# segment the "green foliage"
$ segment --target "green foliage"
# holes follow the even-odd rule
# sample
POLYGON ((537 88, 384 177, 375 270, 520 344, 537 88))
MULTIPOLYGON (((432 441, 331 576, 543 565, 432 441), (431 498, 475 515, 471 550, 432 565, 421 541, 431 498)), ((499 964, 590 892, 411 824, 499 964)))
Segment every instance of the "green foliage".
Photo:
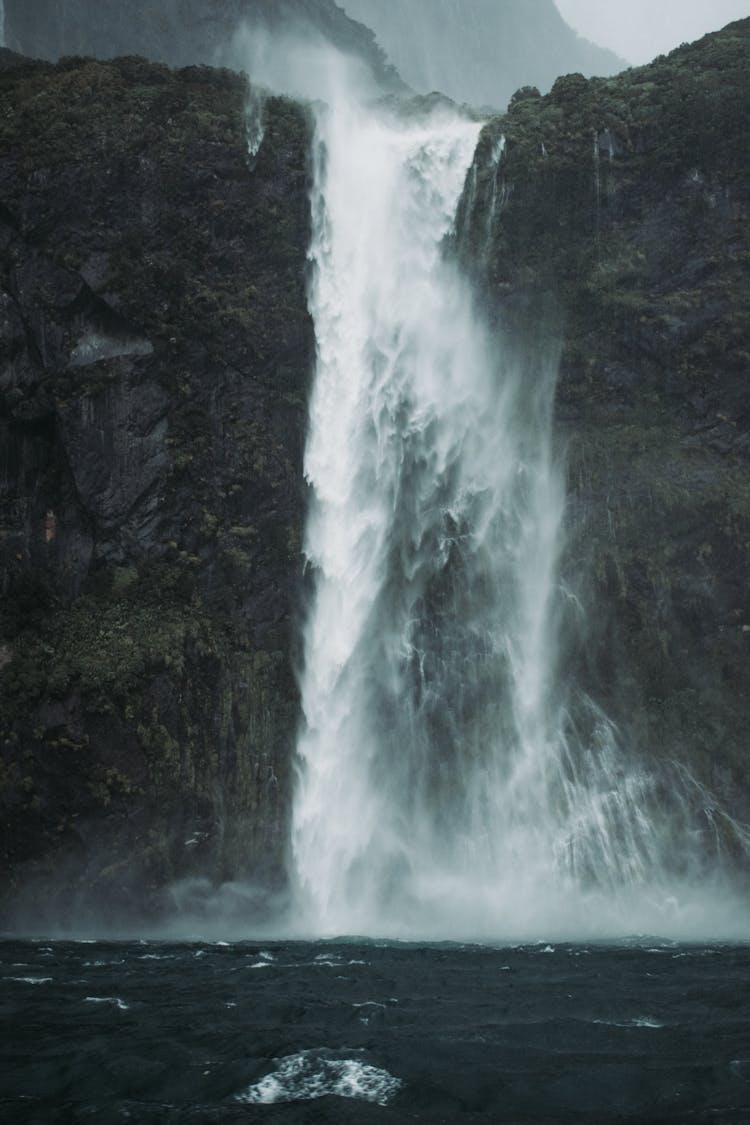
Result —
MULTIPOLYGON (((231 861, 233 873, 281 856, 282 792, 296 719, 296 688, 289 665, 288 598, 299 557, 298 465, 311 354, 303 275, 308 235, 307 161, 311 123, 303 110, 282 98, 266 104, 266 141, 250 167, 246 139, 247 81, 236 75, 200 67, 174 72, 137 58, 108 61, 68 60, 58 68, 41 64, 0 72, 0 146, 13 162, 4 202, 17 228, 19 242, 64 267, 74 296, 92 260, 104 304, 154 348, 133 370, 116 360, 78 369, 50 364, 38 375, 53 422, 86 398, 105 420, 130 396, 162 394, 166 411, 162 450, 149 435, 148 449, 168 456, 169 470, 138 504, 138 515, 117 511, 118 528, 98 526, 99 514, 67 500, 66 520, 78 520, 121 561, 71 578, 51 550, 33 571, 21 554, 0 618, 0 794, 7 817, 6 850, 11 863, 75 846, 79 822, 102 846, 100 879, 114 886, 124 877, 122 860, 104 861, 109 846, 156 886, 201 861, 213 876, 231 861), (205 854, 185 852, 182 822, 190 817, 207 825, 205 854), (163 535, 138 523, 147 502, 163 535)), ((55 424, 67 465, 66 426, 55 424)))
POLYGON ((542 96, 539 90, 536 86, 523 86, 514 93, 510 100, 508 108, 509 112, 517 108, 519 104, 525 101, 538 101, 542 96))

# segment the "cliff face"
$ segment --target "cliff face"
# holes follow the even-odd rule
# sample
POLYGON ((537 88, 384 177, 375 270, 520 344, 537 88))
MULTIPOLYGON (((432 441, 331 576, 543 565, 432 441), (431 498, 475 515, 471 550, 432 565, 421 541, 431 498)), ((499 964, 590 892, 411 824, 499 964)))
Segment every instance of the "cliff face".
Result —
POLYGON ((557 421, 566 441, 569 482, 567 580, 587 607, 587 626, 572 643, 573 672, 622 724, 636 749, 654 760, 673 757, 735 813, 746 819, 750 810, 747 749, 750 627, 750 397, 750 167, 747 142, 750 117, 750 20, 744 20, 652 64, 611 79, 560 78, 547 98, 532 89, 518 91, 507 114, 486 126, 462 204, 460 251, 477 278, 489 313, 512 331, 535 331, 552 294, 565 343, 557 399, 557 421))
POLYGON ((287 829, 290 766, 297 714, 289 622, 300 574, 300 534, 304 505, 301 460, 313 342, 304 293, 308 221, 308 121, 298 106, 275 98, 266 103, 265 140, 251 161, 246 138, 247 84, 228 72, 191 69, 175 72, 134 59, 32 65, 4 53, 0 82, 0 479, 0 840, 5 898, 30 885, 27 910, 36 923, 92 903, 125 914, 134 902, 156 910, 161 886, 184 874, 256 878, 271 886, 281 878, 287 829))
MULTIPOLYGON (((247 84, 229 72, 192 68, 176 72, 136 59, 34 63, 0 52, 0 837, 4 900, 37 926, 96 905, 114 919, 134 909, 160 910, 164 886, 185 876, 248 880, 269 888, 283 884, 298 700, 292 668, 305 501, 301 462, 314 343, 305 300, 310 129, 303 109, 279 98, 266 102, 264 143, 250 158, 246 133, 247 84)), ((484 129, 459 213, 457 248, 492 320, 511 335, 561 329, 564 345, 556 408, 558 429, 566 444, 569 485, 565 582, 588 612, 568 639, 567 669, 622 727, 639 754, 678 760, 705 789, 702 801, 750 817, 746 747, 750 630, 750 498, 749 475, 750 202, 747 131, 750 114, 750 20, 647 66, 612 79, 561 78, 545 98, 527 87, 484 129)))

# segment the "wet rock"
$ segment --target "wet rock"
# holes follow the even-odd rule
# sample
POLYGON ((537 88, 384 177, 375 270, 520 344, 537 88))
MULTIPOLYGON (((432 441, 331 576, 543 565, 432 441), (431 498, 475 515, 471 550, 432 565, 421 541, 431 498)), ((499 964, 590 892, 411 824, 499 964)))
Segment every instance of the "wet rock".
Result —
POLYGON ((158 911, 166 884, 187 874, 218 880, 246 875, 271 884, 282 879, 297 701, 291 654, 291 615, 297 599, 304 497, 301 460, 313 346, 304 290, 308 227, 308 121, 299 107, 275 98, 266 103, 266 140, 250 168, 246 138, 247 83, 226 71, 173 71, 130 58, 107 64, 75 59, 56 67, 3 57, 0 84, 0 702, 0 845, 6 901, 24 889, 30 914, 42 901, 61 917, 68 903, 89 901, 108 911, 158 911), (199 831, 200 848, 183 844, 199 831))
POLYGON ((748 487, 750 354, 750 215, 747 122, 750 117, 750 20, 739 20, 725 30, 616 78, 584 80, 579 74, 559 80, 548 98, 514 100, 508 114, 486 126, 476 158, 477 190, 459 216, 459 252, 481 287, 485 305, 506 332, 564 341, 556 405, 558 424, 568 452, 568 538, 565 579, 587 607, 587 624, 572 645, 571 673, 620 722, 634 750, 652 762, 671 756, 722 798, 741 820, 750 816, 746 739, 750 675, 740 623, 748 618, 750 582, 750 491, 748 487), (500 134, 507 138, 504 159, 490 172, 486 156, 500 134), (500 194, 507 202, 487 241, 486 211, 500 194))

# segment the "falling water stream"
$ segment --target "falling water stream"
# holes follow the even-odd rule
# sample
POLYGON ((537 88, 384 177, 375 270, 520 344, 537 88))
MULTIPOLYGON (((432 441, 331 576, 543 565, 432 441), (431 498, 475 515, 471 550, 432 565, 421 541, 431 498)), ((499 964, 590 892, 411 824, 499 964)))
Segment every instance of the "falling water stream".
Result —
MULTIPOLYGON (((511 355, 484 326, 467 283, 442 251, 477 142, 478 125, 445 106, 416 112, 365 109, 350 93, 319 112, 313 202, 311 306, 319 350, 305 466, 313 494, 305 548, 315 574, 314 596, 306 626, 300 773, 293 823, 293 853, 301 908, 316 933, 477 934, 524 931, 544 923, 588 930, 592 910, 603 927, 628 924, 602 915, 602 899, 627 912, 635 889, 659 909, 666 825, 653 826, 654 778, 623 761, 615 728, 596 706, 564 682, 561 642, 569 606, 558 572, 564 499, 551 426, 557 359, 554 344, 531 344, 524 355, 511 355)), ((677 796, 671 818, 682 816, 677 796)))
MULTIPOLYGON (((542 320, 523 347, 512 346, 486 320, 450 249, 459 199, 463 216, 480 206, 472 186, 478 173, 494 176, 505 154, 502 138, 487 153, 492 169, 472 167, 481 125, 444 99, 383 100, 352 61, 302 37, 278 41, 254 34, 238 41, 244 64, 255 81, 310 100, 316 122, 313 157, 309 301, 318 346, 304 467, 311 495, 305 544, 312 593, 303 625, 302 704, 290 852, 293 902, 288 929, 303 935, 367 934, 388 937, 499 939, 537 935, 605 937, 638 931, 686 936, 746 932, 715 855, 724 831, 750 853, 750 834, 723 815, 716 801, 665 755, 654 765, 626 744, 604 709, 576 683, 572 650, 582 642, 587 614, 560 567, 566 537, 564 455, 552 420, 560 341, 542 320)), ((472 229, 491 239, 506 197, 496 186, 488 213, 472 217, 472 229)))

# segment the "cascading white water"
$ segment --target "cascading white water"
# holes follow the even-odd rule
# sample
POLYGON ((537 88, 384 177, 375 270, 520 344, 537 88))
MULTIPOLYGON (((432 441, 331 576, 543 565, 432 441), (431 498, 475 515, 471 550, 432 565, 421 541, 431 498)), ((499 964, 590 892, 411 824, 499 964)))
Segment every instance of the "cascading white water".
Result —
POLYGON ((305 548, 315 572, 315 591, 306 627, 302 699, 305 723, 299 742, 300 775, 294 811, 293 849, 300 908, 314 931, 447 935, 519 933, 544 925, 573 932, 628 926, 620 910, 644 884, 658 920, 663 846, 669 833, 652 825, 653 780, 622 762, 613 725, 588 701, 577 699, 575 713, 558 667, 560 624, 566 598, 557 576, 563 506, 561 474, 552 449, 551 416, 557 358, 553 347, 529 347, 527 356, 502 355, 477 314, 467 284, 441 252, 475 147, 479 126, 444 108, 413 114, 365 109, 349 91, 319 112, 313 207, 311 306, 319 348, 305 469, 313 494, 305 548), (581 913, 596 909, 597 925, 587 924, 581 913))
MULTIPOLYGON (((236 49, 255 80, 316 101, 310 299, 318 349, 306 459, 311 498, 305 546, 314 581, 303 637, 302 708, 291 852, 295 897, 290 925, 295 933, 477 938, 610 936, 638 930, 686 936, 747 933, 747 919, 704 846, 711 832, 750 854, 750 835, 683 771, 662 763, 658 776, 624 752, 615 726, 576 684, 566 647, 586 615, 559 575, 565 492, 551 424, 558 348, 542 327, 520 352, 512 352, 477 312, 468 283, 443 249, 475 150, 479 126, 445 103, 377 103, 372 85, 355 63, 302 36, 281 39, 241 36, 236 49)), ((489 207, 472 225, 491 241, 506 198, 495 185, 489 207)), ((470 213, 478 175, 493 174, 504 157, 502 140, 486 155, 492 168, 471 170, 462 211, 470 213)))

